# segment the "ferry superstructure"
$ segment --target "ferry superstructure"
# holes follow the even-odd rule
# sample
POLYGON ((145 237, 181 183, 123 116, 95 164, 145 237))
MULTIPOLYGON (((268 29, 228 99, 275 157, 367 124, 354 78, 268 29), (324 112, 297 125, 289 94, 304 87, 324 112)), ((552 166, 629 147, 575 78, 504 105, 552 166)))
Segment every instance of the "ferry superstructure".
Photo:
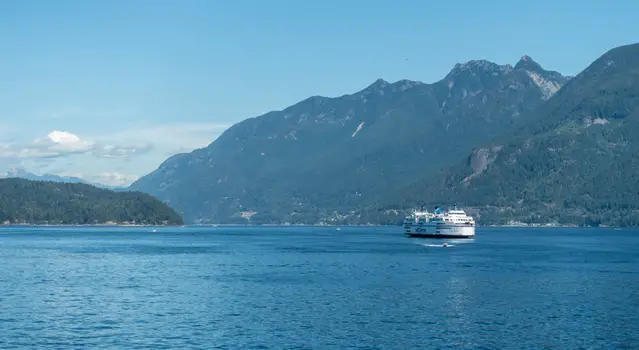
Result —
POLYGON ((406 218, 403 225, 405 235, 411 237, 434 238, 473 238, 475 235, 475 220, 464 211, 455 207, 447 212, 442 212, 441 208, 437 207, 434 212, 427 212, 422 209, 414 212, 406 218))

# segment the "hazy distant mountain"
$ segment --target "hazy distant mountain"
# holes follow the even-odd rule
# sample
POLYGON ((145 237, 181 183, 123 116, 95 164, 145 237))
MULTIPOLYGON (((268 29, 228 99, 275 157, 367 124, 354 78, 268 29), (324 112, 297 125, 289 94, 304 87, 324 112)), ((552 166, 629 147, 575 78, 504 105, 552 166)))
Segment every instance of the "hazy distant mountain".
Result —
POLYGON ((132 184, 131 189, 144 191, 166 201, 184 215, 187 221, 238 222, 289 222, 312 223, 329 220, 344 222, 364 222, 370 219, 357 214, 358 207, 372 203, 382 203, 388 195, 454 163, 476 147, 498 136, 506 134, 533 117, 530 112, 545 102, 566 83, 567 78, 556 72, 545 70, 527 55, 514 66, 496 64, 482 59, 456 65, 444 79, 433 84, 407 80, 390 83, 380 79, 359 92, 334 98, 314 96, 285 109, 242 121, 230 128, 206 148, 170 157, 156 170, 132 184))
POLYGON ((20 168, 16 168, 8 171, 4 173, 0 173, 0 178, 19 178, 36 181, 49 181, 67 183, 79 183, 88 184, 107 189, 118 190, 122 190, 124 187, 111 186, 95 183, 91 183, 83 179, 76 177, 71 177, 61 176, 50 174, 45 174, 39 175, 29 172, 24 169, 20 168))
POLYGON ((41 181, 67 182, 72 183, 89 183, 84 180, 76 177, 65 177, 56 175, 48 174, 38 175, 29 172, 24 169, 20 168, 15 168, 17 169, 12 169, 3 174, 0 173, 0 177, 5 178, 21 178, 30 180, 41 181))

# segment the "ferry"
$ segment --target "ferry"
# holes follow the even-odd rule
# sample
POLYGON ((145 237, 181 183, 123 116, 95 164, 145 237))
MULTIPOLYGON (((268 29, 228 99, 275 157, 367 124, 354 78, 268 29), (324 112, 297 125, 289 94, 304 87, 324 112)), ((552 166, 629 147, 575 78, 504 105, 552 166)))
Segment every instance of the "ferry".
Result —
POLYGON ((455 205, 453 209, 445 212, 439 207, 435 208, 434 212, 427 212, 422 209, 413 212, 411 215, 407 216, 403 224, 405 235, 410 237, 431 238, 473 238, 475 235, 475 220, 455 205))

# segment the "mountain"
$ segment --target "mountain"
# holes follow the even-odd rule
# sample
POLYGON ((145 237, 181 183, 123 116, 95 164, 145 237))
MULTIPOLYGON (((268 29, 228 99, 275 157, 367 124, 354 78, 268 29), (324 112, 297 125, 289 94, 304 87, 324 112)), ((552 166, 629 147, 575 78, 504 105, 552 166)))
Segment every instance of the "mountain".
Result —
POLYGON ((78 177, 62 176, 51 174, 45 174, 39 175, 29 172, 24 169, 20 168, 16 168, 8 171, 2 174, 0 174, 0 178, 19 178, 36 181, 47 181, 67 183, 75 183, 90 184, 102 188, 114 190, 123 190, 123 187, 113 186, 103 185, 105 184, 92 183, 78 177))
POLYGON ((16 223, 41 224, 98 224, 111 222, 124 223, 151 224, 183 224, 183 218, 165 204, 147 194, 136 192, 115 192, 84 184, 70 183, 61 183, 49 181, 34 181, 17 178, 0 179, 0 224, 5 222, 16 223))
POLYGON ((363 204, 382 200, 385 194, 408 185, 461 159, 476 146, 512 130, 525 121, 524 117, 554 94, 569 79, 556 72, 545 70, 526 55, 516 66, 500 65, 484 60, 476 60, 456 65, 445 78, 433 84, 404 80, 392 83, 379 79, 359 92, 334 98, 313 96, 281 111, 274 111, 241 122, 231 127, 207 147, 169 158, 156 170, 132 184, 129 188, 152 194, 178 210, 189 222, 314 223, 326 221, 360 222, 366 218, 354 216, 353 211, 363 204))
POLYGON ((636 170, 639 165, 639 43, 611 49, 571 80, 556 94, 536 110, 526 125, 514 131, 511 136, 502 138, 472 151, 465 160, 437 175, 403 188, 395 198, 396 203, 403 201, 415 203, 420 199, 414 193, 420 193, 426 202, 456 202, 477 210, 482 224, 505 223, 511 220, 532 223, 556 223, 596 226, 600 225, 639 226, 639 176, 636 170))
POLYGON ((0 175, 0 177, 5 178, 21 178, 29 180, 40 181, 66 182, 73 183, 83 183, 88 184, 88 182, 80 178, 74 177, 67 177, 49 174, 45 174, 39 175, 29 172, 24 169, 20 168, 16 168, 8 171, 0 175))

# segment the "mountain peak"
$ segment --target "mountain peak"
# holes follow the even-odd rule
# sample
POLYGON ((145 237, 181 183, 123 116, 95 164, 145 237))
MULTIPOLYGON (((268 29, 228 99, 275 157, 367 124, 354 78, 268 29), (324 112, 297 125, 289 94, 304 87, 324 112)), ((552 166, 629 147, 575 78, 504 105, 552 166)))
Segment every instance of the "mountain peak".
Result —
POLYGON ((456 76, 465 71, 468 71, 472 73, 484 72, 489 73, 506 73, 511 70, 512 70, 512 66, 508 65, 500 65, 496 63, 483 59, 477 60, 471 60, 464 63, 457 63, 448 75, 448 77, 456 76))
POLYGON ((360 93, 369 94, 374 92, 378 92, 382 93, 385 88, 391 84, 385 80, 381 78, 378 78, 378 79, 364 89, 360 91, 360 93))
POLYGON ((390 84, 390 83, 381 78, 378 78, 378 79, 368 86, 367 89, 370 89, 375 90, 383 88, 388 85, 390 84))
POLYGON ((515 70, 522 69, 526 69, 532 71, 544 71, 543 67, 535 61, 529 56, 524 54, 514 68, 515 70))
POLYGON ((464 63, 457 63, 453 69, 463 70, 478 69, 489 69, 498 65, 492 62, 488 61, 484 59, 481 59, 477 60, 471 60, 464 63))

